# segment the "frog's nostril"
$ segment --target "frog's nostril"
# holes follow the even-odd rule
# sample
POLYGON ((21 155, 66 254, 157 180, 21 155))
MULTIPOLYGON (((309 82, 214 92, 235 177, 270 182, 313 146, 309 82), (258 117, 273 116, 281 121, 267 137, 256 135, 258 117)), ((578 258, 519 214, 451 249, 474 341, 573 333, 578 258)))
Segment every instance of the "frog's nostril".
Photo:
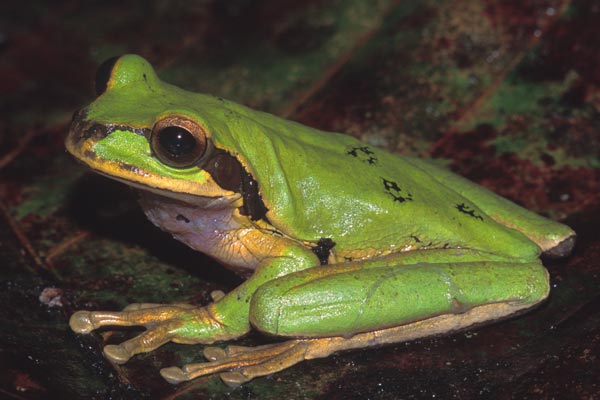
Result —
POLYGON ((78 142, 84 141, 90 139, 94 139, 99 140, 107 136, 109 132, 107 127, 101 124, 95 123, 91 123, 82 119, 85 115, 80 115, 79 112, 76 112, 71 123, 69 131, 70 131, 69 138, 74 144, 78 142))
POLYGON ((69 126, 69 133, 70 131, 69 137, 71 141, 77 141, 82 139, 84 135, 83 133, 86 127, 86 123, 84 121, 86 114, 85 108, 80 108, 82 109, 78 109, 73 113, 70 125, 69 126))
POLYGON ((86 128, 82 130, 81 135, 81 139, 89 139, 91 138, 99 140, 107 136, 109 132, 106 126, 99 124, 95 123, 86 128))

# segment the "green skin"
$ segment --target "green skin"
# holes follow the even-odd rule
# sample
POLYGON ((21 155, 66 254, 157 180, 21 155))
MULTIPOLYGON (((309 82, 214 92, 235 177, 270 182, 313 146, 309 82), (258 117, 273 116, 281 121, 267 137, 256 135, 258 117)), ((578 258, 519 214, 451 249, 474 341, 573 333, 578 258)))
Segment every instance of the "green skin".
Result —
MULTIPOLYGON (((389 329, 442 315, 455 322, 465 312, 487 305, 467 324, 458 324, 458 329, 527 309, 547 297, 549 290, 548 274, 538 258, 543 251, 559 257, 568 254, 575 240, 572 229, 536 215, 456 175, 418 159, 393 155, 363 144, 350 136, 320 131, 211 96, 188 92, 160 81, 149 63, 136 55, 122 56, 111 69, 106 90, 77 117, 67 141, 68 150, 95 170, 146 191, 140 203, 151 220, 183 242, 220 260, 223 264, 250 277, 228 295, 215 295, 215 302, 207 307, 181 306, 183 311, 171 312, 169 306, 137 305, 118 313, 79 312, 70 322, 75 331, 85 333, 104 325, 146 325, 149 331, 123 344, 107 346, 104 353, 116 362, 125 362, 134 354, 151 350, 168 341, 184 343, 208 343, 240 337, 253 328, 272 335, 307 338, 350 337, 357 334, 389 329), (157 157, 148 135, 157 121, 165 117, 183 118, 201 127, 211 144, 209 152, 219 148, 235 158, 258 185, 260 197, 268 212, 256 220, 240 212, 240 190, 217 187, 201 163, 181 169, 166 165, 157 157), (332 240, 325 250, 326 265, 314 254, 322 239, 332 240), (105 128, 107 135, 82 135, 92 126, 105 128), (227 238, 211 233, 217 230, 228 233, 227 238)), ((449 324, 441 331, 456 329, 456 325, 449 324)), ((420 329, 418 336, 427 336, 427 329, 420 329)))

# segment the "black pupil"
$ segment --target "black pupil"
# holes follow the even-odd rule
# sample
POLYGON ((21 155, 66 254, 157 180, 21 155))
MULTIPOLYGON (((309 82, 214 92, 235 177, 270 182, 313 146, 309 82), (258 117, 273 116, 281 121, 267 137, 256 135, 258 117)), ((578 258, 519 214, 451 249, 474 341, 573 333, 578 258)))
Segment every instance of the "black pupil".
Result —
POLYGON ((173 157, 176 158, 189 155, 194 152, 197 145, 195 138, 186 130, 180 127, 174 126, 168 127, 161 130, 159 134, 159 143, 164 150, 173 157))

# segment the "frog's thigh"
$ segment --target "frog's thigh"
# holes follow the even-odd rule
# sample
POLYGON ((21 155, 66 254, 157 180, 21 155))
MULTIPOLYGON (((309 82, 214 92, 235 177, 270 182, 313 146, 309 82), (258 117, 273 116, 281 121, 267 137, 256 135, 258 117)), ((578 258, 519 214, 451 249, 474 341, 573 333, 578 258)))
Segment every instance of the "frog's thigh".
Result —
POLYGON ((575 242, 575 234, 569 227, 538 215, 472 182, 445 169, 440 168, 425 160, 414 158, 407 158, 408 161, 429 173, 431 177, 440 183, 449 187, 474 203, 494 220, 504 225, 518 230, 537 244, 542 250, 550 255, 559 257, 569 254, 575 242))
MULTIPOLYGON (((370 269, 358 269, 351 263, 346 268, 334 267, 335 274, 322 273, 323 267, 303 271, 279 278, 261 286, 253 296, 250 311, 250 321, 257 329, 271 334, 287 336, 318 337, 344 335, 375 330, 409 323, 438 315, 463 313, 477 306, 498 303, 502 306, 504 316, 532 306, 545 298, 549 291, 548 273, 539 262, 522 263, 473 262, 460 264, 442 263, 431 264, 425 263, 408 266, 388 266, 370 269)), ((499 317, 490 312, 488 317, 483 313, 477 322, 499 317)))

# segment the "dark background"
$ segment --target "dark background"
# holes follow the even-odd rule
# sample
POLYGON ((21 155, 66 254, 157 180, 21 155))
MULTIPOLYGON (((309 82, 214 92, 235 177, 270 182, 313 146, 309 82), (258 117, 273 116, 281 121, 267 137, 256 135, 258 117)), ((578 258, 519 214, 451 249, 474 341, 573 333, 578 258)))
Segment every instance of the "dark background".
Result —
MULTIPOLYGON (((592 398, 600 397, 599 259, 600 253, 600 4, 596 1, 365 1, 206 0, 202 1, 2 1, 0 8, 0 258, 0 399, 115 399, 126 398, 179 399, 271 399, 592 398), (109 364, 100 353, 105 342, 118 342, 136 332, 76 336, 67 327, 68 316, 76 309, 119 309, 131 302, 208 302, 211 289, 231 290, 240 280, 152 227, 137 208, 134 194, 123 186, 89 173, 64 152, 63 143, 72 111, 92 101, 94 68, 108 56, 132 52, 150 59, 163 79, 191 90, 211 93, 322 129, 342 131, 392 152, 436 158, 438 162, 534 211, 569 224, 578 232, 578 245, 569 259, 548 263, 553 287, 549 301, 527 315, 460 334, 340 354, 326 359, 306 362, 232 390, 214 376, 173 387, 158 376, 159 368, 201 360, 201 346, 168 345, 118 366, 109 364)), ((237 342, 255 346, 266 339, 253 335, 237 342)))

